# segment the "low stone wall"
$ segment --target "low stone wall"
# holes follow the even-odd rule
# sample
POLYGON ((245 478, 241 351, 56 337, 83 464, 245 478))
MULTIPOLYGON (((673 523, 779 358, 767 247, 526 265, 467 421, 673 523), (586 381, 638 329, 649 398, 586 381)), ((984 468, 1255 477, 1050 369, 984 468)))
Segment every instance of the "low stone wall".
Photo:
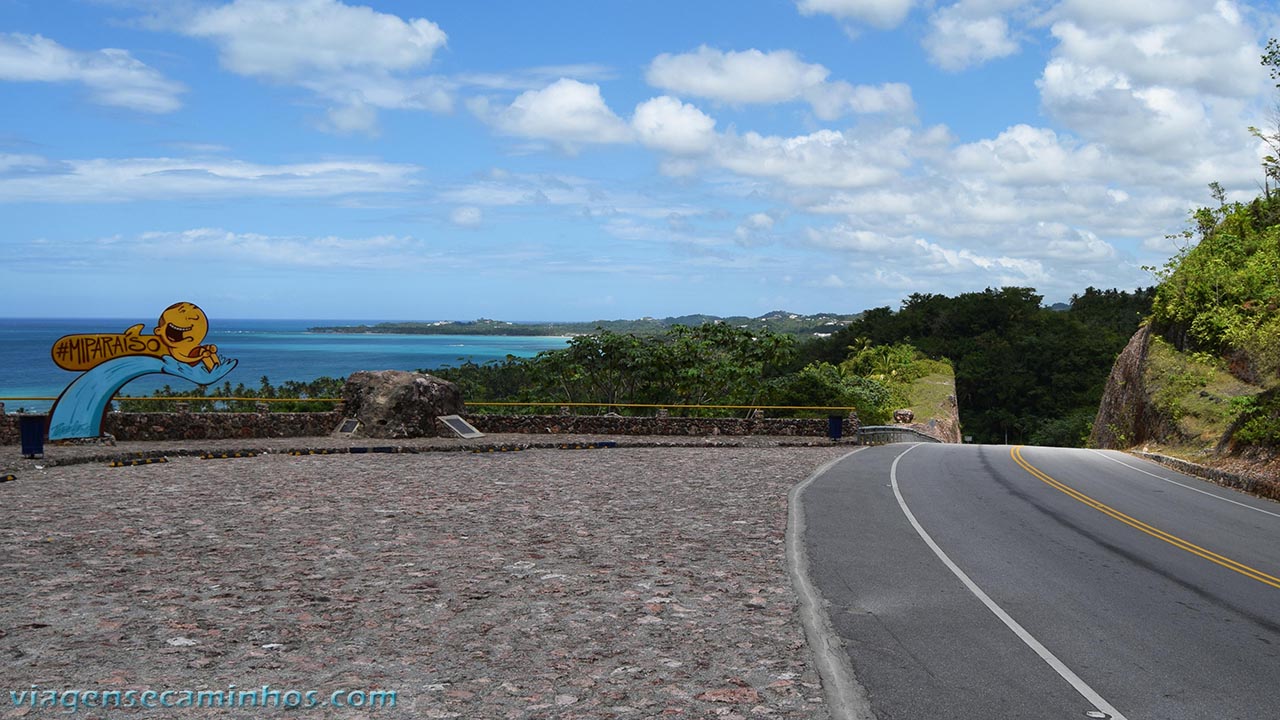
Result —
MULTIPOLYGON (((332 433, 341 421, 342 416, 336 412, 300 413, 237 413, 219 412, 197 413, 123 413, 113 412, 106 415, 102 430, 121 441, 187 440, 326 436, 332 433)), ((19 444, 20 438, 18 415, 6 415, 0 418, 0 445, 19 444)))
POLYGON ((327 436, 337 428, 342 418, 338 412, 289 413, 235 413, 210 412, 206 413, 108 413, 103 427, 106 432, 123 441, 294 437, 327 436))
MULTIPOLYGON (((523 416, 474 414, 464 417, 481 432, 496 434, 577 434, 678 436, 721 435, 826 436, 828 429, 827 419, 740 418, 636 417, 588 415, 533 415, 523 416)), ((846 417, 842 422, 842 436, 851 436, 857 429, 856 422, 846 417)))
POLYGON ((0 415, 0 445, 14 445, 19 444, 20 440, 19 421, 17 415, 0 415))
POLYGON ((1280 479, 1248 476, 1201 465, 1169 456, 1148 452, 1132 451, 1134 455, 1162 464, 1184 474, 1204 479, 1225 487, 1238 489, 1265 498, 1280 501, 1280 479))
MULTIPOLYGON (((552 415, 526 416, 467 415, 467 420, 483 432, 494 434, 577 434, 677 436, 720 435, 827 436, 827 419, 639 417, 552 415)), ((336 411, 317 413, 107 413, 103 430, 121 441, 187 440, 327 436, 338 427, 344 415, 336 411)), ((0 445, 17 445, 20 441, 18 415, 0 416, 0 445)), ((851 437, 856 431, 856 421, 845 418, 842 423, 842 436, 851 437)))

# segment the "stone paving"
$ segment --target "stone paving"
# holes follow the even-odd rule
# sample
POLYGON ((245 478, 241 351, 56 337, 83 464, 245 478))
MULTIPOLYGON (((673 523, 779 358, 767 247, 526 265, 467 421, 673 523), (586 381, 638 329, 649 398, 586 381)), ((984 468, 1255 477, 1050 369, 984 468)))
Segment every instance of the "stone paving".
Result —
POLYGON ((379 442, 322 438, 203 443, 198 449, 156 443, 48 448, 46 459, 3 461, 17 479, 0 485, 0 718, 20 717, 548 718, 827 718, 783 562, 787 491, 821 465, 853 449, 817 438, 604 438, 492 436, 479 441, 432 439, 396 446, 413 454, 287 455, 287 449, 351 450, 379 442), (323 704, 335 690, 396 690, 395 709, 181 708, 147 711, 13 707, 9 690, 222 691, 235 688, 312 691, 323 704), (465 452, 540 443, 581 444, 608 440, 620 448, 465 452), (109 468, 102 458, 168 456, 164 463, 109 468), (197 454, 247 451, 254 457, 202 459, 197 454))

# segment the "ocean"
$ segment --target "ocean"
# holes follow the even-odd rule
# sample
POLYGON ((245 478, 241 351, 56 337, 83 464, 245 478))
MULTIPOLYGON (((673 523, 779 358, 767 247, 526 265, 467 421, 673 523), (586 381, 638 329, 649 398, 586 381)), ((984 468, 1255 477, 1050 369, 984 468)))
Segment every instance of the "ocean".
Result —
MULTIPOLYGON (((508 354, 528 358, 542 351, 565 347, 569 338, 560 337, 349 334, 308 333, 307 327, 370 323, 378 321, 288 320, 230 320, 214 318, 205 342, 217 344, 220 357, 237 359, 238 366, 224 379, 234 386, 240 383, 256 388, 265 375, 274 385, 288 380, 309 381, 322 376, 343 377, 360 370, 414 370, 504 359, 508 354)), ((55 341, 65 335, 81 333, 120 333, 133 324, 144 322, 144 333, 150 333, 155 320, 121 319, 22 319, 0 318, 0 398, 8 411, 47 412, 52 401, 3 400, 10 397, 55 397, 79 374, 58 368, 49 353, 55 341)), ((176 389, 196 387, 179 378, 150 374, 125 385, 121 395, 148 395, 167 384, 176 389)))

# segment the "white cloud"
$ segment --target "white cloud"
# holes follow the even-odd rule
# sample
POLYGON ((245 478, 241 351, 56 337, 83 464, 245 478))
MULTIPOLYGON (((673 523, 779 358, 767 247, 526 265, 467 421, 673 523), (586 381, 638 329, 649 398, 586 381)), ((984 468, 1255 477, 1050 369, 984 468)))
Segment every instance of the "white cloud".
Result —
POLYGON ((454 209, 450 215, 450 221, 456 225, 463 227, 477 227, 483 222, 483 214, 479 207, 471 206, 461 206, 454 209))
POLYGON ((1207 5, 1201 0, 1162 0, 1158 2, 1119 2, 1115 0, 1064 0, 1052 11, 1051 15, 1073 17, 1089 23, 1100 23, 1113 24, 1127 28, 1138 28, 1164 23, 1179 21, 1198 8, 1207 5))
POLYGON ((116 240, 110 243, 112 253, 126 253, 151 259, 182 258, 217 258, 219 262, 237 262, 253 266, 262 265, 309 268, 357 268, 380 269, 418 264, 423 261, 421 243, 411 237, 384 235, 364 238, 273 236, 254 233, 239 233, 217 228, 199 228, 176 232, 164 231, 143 233, 135 239, 116 240))
POLYGON ((833 120, 851 111, 860 114, 877 113, 910 114, 915 107, 909 86, 899 83, 855 86, 843 81, 827 82, 830 71, 820 64, 805 63, 789 49, 764 52, 756 49, 726 52, 701 45, 696 51, 676 55, 662 54, 652 61, 646 73, 646 80, 652 85, 678 95, 698 97, 733 105, 781 103, 802 100, 809 102, 822 120, 833 120))
POLYGON ((221 48, 220 60, 226 68, 238 74, 265 77, 282 81, 292 81, 316 72, 329 73, 354 69, 407 70, 428 63, 436 50, 445 45, 447 36, 434 22, 419 18, 407 22, 396 16, 377 12, 367 7, 349 6, 335 0, 237 0, 231 3, 202 10, 195 15, 185 29, 186 34, 212 39, 221 48))
POLYGON ((927 274, 944 275, 962 274, 988 279, 995 285, 1037 285, 1050 279, 1043 265, 1039 260, 1002 256, 992 256, 980 254, 968 249, 955 249, 922 239, 916 239, 910 249, 918 268, 927 274))
POLYGON ((738 226, 734 232, 735 238, 740 245, 747 246, 756 246, 765 244, 771 240, 776 221, 775 217, 767 213, 760 212, 750 214, 738 226))
POLYGON ((85 85, 94 103, 153 113, 170 113, 182 107, 178 96, 186 90, 182 84, 165 78, 161 73, 134 58, 129 52, 119 49, 105 49, 89 52, 71 50, 42 35, 0 34, 0 81, 29 82, 73 82, 85 85))
POLYGON ((726 52, 702 46, 694 52, 676 55, 661 54, 652 61, 646 73, 646 80, 652 85, 674 93, 702 97, 733 104, 776 103, 797 99, 806 89, 823 83, 829 71, 821 65, 804 63, 791 51, 783 50, 766 53, 753 49, 740 52, 726 52))
POLYGON ((1078 136, 1104 145, 1129 175, 1176 187, 1202 189, 1209 181, 1221 181, 1229 187, 1251 186, 1257 163, 1246 127, 1257 122, 1256 105, 1270 90, 1257 60, 1261 52, 1258 35, 1243 22, 1238 5, 1227 0, 1146 4, 1066 2, 1053 11, 1051 33, 1058 43, 1037 84, 1045 111, 1078 136))
POLYGON ((1044 264, 1038 259, 980 252, 964 247, 956 247, 910 235, 894 235, 841 223, 834 226, 808 229, 806 235, 807 245, 822 251, 840 253, 853 265, 860 268, 875 268, 876 275, 884 284, 895 285, 891 278, 904 278, 908 272, 915 278, 933 278, 964 277, 970 284, 1007 285, 1033 285, 1050 279, 1044 264))
POLYGON ((715 128, 716 121, 692 105, 683 103, 669 96, 661 96, 637 105, 631 123, 641 144, 675 154, 699 154, 708 151, 716 140, 715 128))
POLYGON ((563 78, 542 89, 526 91, 505 108, 491 108, 487 101, 477 99, 469 105, 475 113, 503 133, 519 136, 554 141, 568 147, 583 143, 618 143, 630 141, 633 136, 630 127, 608 108, 601 95, 599 86, 563 78))
POLYGON ((361 6, 350 6, 336 0, 236 0, 232 3, 200 10, 181 23, 179 29, 187 35, 208 39, 219 48, 220 63, 232 73, 300 86, 333 103, 323 127, 340 132, 373 132, 376 128, 376 109, 402 109, 444 112, 452 109, 452 85, 440 78, 405 75, 428 64, 436 51, 445 45, 448 37, 438 25, 422 17, 408 20, 361 6))
POLYGON ((807 240, 810 245, 826 250, 846 251, 857 253, 888 253, 892 248, 905 246, 911 241, 891 237, 880 232, 863 229, 856 229, 846 224, 822 228, 812 227, 807 228, 806 233, 807 240))
POLYGON ((130 158, 120 159, 55 160, 31 155, 0 155, 0 202, 114 202, 182 197, 320 197, 383 192, 402 192, 414 186, 418 166, 370 161, 330 161, 277 165, 268 165, 221 159, 130 158))
POLYGON ((1024 125, 1016 125, 1006 130, 995 138, 962 145, 955 148, 952 168, 958 177, 979 177, 1009 184, 1038 184, 1087 181, 1104 172, 1107 159, 1102 149, 1095 145, 1073 147, 1052 130, 1024 125))
POLYGON ((1259 67, 1260 48, 1252 29, 1245 25, 1237 13, 1221 12, 1211 6, 1191 11, 1165 22, 1136 27, 1089 20, 1062 12, 1062 19, 1052 24, 1051 33, 1058 41, 1054 56, 1075 65, 1104 70, 1121 77, 1133 87, 1162 86, 1194 89, 1200 93, 1211 96, 1252 97, 1265 87, 1265 78, 1259 67))
POLYGON ((331 108, 326 113, 327 121, 326 128, 341 134, 359 132, 370 133, 377 127, 377 113, 375 109, 362 102, 354 102, 348 105, 331 108))
POLYGON ((1043 256, 1049 259, 1077 264, 1108 262, 1114 261, 1117 254, 1114 246, 1102 240, 1091 230, 1071 227, 1063 223, 1040 223, 1035 230, 1038 236, 1046 241, 1043 251, 1043 256))
POLYGON ((959 2, 936 11, 929 19, 929 32, 922 42, 933 62, 946 70, 957 71, 995 59, 1012 55, 1020 48, 1012 36, 1007 20, 984 2, 959 2))
POLYGON ((867 140, 838 131, 822 130, 807 135, 794 137, 763 136, 756 133, 723 136, 713 154, 716 164, 745 176, 774 179, 791 186, 836 188, 863 187, 885 182, 895 177, 900 170, 910 165, 909 148, 913 133, 905 128, 899 128, 867 140))
POLYGON ((803 15, 828 14, 840 19, 863 22, 884 29, 895 27, 903 21, 916 0, 797 0, 797 7, 803 15))
POLYGON ((575 64, 537 66, 508 72, 480 73, 471 72, 457 75, 453 79, 460 84, 492 90, 521 91, 542 88, 558 79, 567 77, 582 81, 602 81, 615 79, 617 73, 611 68, 602 64, 582 63, 575 64))
POLYGON ((805 94, 806 99, 811 103, 817 116, 824 120, 835 120, 850 111, 860 114, 881 114, 903 116, 911 116, 916 108, 910 87, 902 83, 884 83, 878 86, 864 85, 855 86, 841 80, 809 88, 805 94))

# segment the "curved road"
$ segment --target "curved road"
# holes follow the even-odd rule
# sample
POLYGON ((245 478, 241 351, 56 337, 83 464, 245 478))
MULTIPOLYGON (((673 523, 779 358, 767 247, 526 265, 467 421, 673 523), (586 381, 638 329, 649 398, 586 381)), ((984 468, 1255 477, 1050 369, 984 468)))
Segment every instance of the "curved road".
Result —
POLYGON ((826 612, 876 718, 1115 718, 1163 720, 1280 718, 1280 504, 1259 500, 1115 452, 998 446, 888 445, 856 452, 817 475, 799 494, 809 581, 827 602, 826 612))

